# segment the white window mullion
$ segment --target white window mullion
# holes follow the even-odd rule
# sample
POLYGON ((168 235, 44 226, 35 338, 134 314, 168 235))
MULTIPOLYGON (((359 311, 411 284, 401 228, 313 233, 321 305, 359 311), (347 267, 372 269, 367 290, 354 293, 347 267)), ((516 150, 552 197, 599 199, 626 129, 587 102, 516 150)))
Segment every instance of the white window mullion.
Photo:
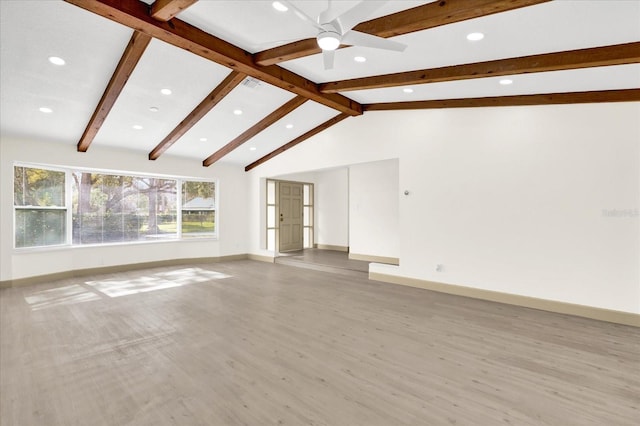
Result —
POLYGON ((73 206, 72 202, 73 198, 73 182, 72 171, 66 169, 65 176, 65 196, 66 218, 66 245, 73 245, 73 206))
POLYGON ((182 186, 183 180, 178 178, 176 186, 176 216, 177 238, 182 240, 182 203, 183 199, 182 190, 182 186))

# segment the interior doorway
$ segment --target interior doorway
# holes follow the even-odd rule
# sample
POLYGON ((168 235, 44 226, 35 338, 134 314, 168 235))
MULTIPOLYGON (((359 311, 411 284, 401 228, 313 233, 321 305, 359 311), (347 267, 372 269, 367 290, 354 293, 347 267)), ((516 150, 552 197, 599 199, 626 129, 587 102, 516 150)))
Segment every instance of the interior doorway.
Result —
POLYGON ((267 179, 266 198, 266 248, 273 252, 276 256, 280 253, 289 253, 314 247, 314 187, 312 183, 267 179))

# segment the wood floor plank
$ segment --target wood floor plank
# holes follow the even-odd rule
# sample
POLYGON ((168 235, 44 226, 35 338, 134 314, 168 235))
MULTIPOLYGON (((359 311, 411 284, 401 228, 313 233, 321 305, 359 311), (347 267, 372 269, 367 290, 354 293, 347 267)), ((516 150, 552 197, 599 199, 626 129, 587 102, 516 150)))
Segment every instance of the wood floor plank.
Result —
POLYGON ((152 269, 71 279, 41 285, 0 290, 0 425, 368 425, 588 425, 634 425, 640 416, 640 329, 632 327, 371 281, 357 274, 352 276, 251 260, 152 269))

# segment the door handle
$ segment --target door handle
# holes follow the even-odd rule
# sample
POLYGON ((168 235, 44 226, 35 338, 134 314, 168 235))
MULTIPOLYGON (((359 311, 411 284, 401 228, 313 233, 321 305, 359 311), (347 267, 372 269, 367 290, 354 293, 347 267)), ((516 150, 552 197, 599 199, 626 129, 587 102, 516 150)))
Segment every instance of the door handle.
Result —
POLYGON ((283 220, 283 215, 281 212, 280 217, 280 222, 283 222, 284 218, 283 220))

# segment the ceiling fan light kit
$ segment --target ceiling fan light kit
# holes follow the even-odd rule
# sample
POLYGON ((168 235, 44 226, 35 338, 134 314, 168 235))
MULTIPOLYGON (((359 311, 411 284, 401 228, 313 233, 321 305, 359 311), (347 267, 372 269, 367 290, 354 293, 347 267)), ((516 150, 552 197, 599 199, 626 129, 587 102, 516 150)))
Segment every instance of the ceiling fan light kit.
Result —
POLYGON ((323 51, 327 50, 331 51, 335 50, 339 47, 341 39, 340 34, 334 31, 326 31, 318 34, 316 38, 318 45, 323 51))
POLYGON ((387 2, 362 1, 337 17, 331 6, 331 1, 329 0, 327 9, 320 14, 316 20, 312 18, 288 1, 280 0, 282 4, 292 10, 297 17, 309 25, 313 26, 318 32, 316 38, 318 45, 322 51, 325 70, 332 69, 334 60, 334 52, 342 44, 397 51, 402 51, 406 48, 404 44, 369 34, 352 30, 357 25, 367 19, 380 7, 387 2))

